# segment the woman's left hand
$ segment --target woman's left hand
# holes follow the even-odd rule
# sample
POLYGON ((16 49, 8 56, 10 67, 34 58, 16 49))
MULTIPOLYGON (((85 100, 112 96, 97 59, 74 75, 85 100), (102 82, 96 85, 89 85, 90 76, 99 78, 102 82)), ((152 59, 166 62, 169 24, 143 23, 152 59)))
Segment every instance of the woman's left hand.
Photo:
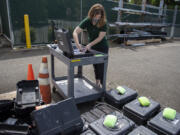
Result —
POLYGON ((90 50, 92 46, 91 46, 90 42, 87 46, 86 44, 85 51, 90 50))

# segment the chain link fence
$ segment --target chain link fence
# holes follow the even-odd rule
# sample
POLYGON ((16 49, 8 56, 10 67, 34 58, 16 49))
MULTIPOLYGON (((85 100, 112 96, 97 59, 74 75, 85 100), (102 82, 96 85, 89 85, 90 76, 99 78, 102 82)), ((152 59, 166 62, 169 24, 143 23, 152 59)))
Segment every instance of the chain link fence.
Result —
MULTIPOLYGON (((24 14, 28 14, 30 23, 31 41, 33 45, 41 45, 53 42, 52 41, 52 34, 51 21, 53 20, 57 26, 69 29, 72 33, 73 30, 83 18, 87 16, 89 8, 96 3, 101 3, 105 8, 107 16, 108 23, 116 22, 117 18, 117 12, 112 10, 113 7, 118 7, 118 2, 114 2, 105 0, 74 0, 76 1, 68 0, 13 0, 9 0, 9 10, 12 25, 12 29, 14 37, 14 46, 25 46, 24 20, 24 14)), ((127 14, 123 14, 122 21, 129 22, 141 22, 142 20, 141 16, 127 14)), ((144 17, 144 22, 160 22, 161 20, 156 16, 150 16, 148 15, 144 17)), ((174 11, 172 10, 167 10, 166 23, 172 23, 174 11)), ((138 5, 125 3, 123 8, 128 8, 132 9, 141 10, 141 5, 138 5)), ((176 25, 175 32, 175 37, 180 37, 180 33, 179 31, 180 25, 176 25)), ((158 9, 146 8, 146 11, 153 12, 157 12, 158 14, 158 9)), ((177 19, 176 24, 180 24, 180 18, 179 20, 180 10, 177 15, 177 19)), ((169 36, 170 28, 165 28, 169 36)), ((108 31, 112 31, 110 27, 108 31)))
POLYGON ((48 0, 12 0, 14 1, 9 1, 10 10, 10 14, 12 21, 12 25, 14 36, 14 46, 24 46, 25 44, 24 23, 24 14, 28 14, 29 16, 30 26, 31 40, 32 44, 36 45, 49 43, 52 42, 52 34, 51 21, 53 20, 58 27, 61 27, 69 29, 72 33, 73 30, 83 18, 87 16, 88 11, 91 6, 96 3, 100 3, 105 6, 105 8, 107 15, 108 21, 111 22, 115 21, 117 16, 116 13, 111 10, 117 4, 112 2, 108 2, 104 0, 78 0, 74 1, 70 0, 52 0, 54 1, 48 0))

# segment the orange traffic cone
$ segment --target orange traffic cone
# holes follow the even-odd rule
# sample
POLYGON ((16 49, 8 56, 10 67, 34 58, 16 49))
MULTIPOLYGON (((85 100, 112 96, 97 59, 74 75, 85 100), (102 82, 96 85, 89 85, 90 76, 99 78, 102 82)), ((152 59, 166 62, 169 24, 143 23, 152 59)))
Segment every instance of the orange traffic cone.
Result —
POLYGON ((48 66, 47 61, 47 57, 42 57, 42 62, 40 66, 39 75, 39 79, 38 77, 39 83, 40 91, 43 101, 47 104, 51 103, 51 92, 49 80, 48 66))
POLYGON ((32 64, 28 64, 28 69, 27 80, 35 80, 34 76, 33 67, 32 69, 32 64))
POLYGON ((45 108, 51 105, 49 104, 44 105, 36 106, 35 109, 38 110, 45 108))

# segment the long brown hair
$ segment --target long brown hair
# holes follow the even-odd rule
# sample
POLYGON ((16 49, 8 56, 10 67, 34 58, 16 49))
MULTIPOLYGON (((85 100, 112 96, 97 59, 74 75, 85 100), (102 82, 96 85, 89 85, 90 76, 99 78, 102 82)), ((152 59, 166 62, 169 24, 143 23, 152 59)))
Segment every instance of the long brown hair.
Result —
POLYGON ((106 23, 106 14, 104 8, 101 4, 94 4, 90 9, 88 13, 88 18, 90 18, 92 20, 93 17, 99 14, 101 14, 101 16, 100 20, 97 25, 97 27, 101 27, 105 25, 106 23))

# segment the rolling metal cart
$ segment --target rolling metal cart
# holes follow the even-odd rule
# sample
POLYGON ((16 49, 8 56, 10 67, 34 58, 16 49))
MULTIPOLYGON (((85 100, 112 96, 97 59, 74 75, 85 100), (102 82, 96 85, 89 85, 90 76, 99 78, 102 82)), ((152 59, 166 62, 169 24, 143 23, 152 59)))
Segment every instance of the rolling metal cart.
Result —
POLYGON ((53 91, 57 91, 59 94, 65 98, 74 97, 77 104, 89 101, 97 100, 97 99, 101 98, 106 90, 106 76, 108 61, 108 55, 103 53, 99 52, 93 50, 93 56, 77 58, 71 59, 65 56, 62 51, 58 48, 58 45, 54 44, 50 44, 48 45, 47 45, 50 51, 51 61, 51 72, 53 88, 53 91), (94 83, 89 80, 84 76, 83 75, 82 68, 83 70, 83 65, 100 64, 100 63, 104 63, 104 76, 103 81, 102 88, 99 87, 94 83), (59 77, 55 77, 55 70, 54 65, 55 65, 54 61, 54 57, 55 57, 66 65, 67 65, 68 75, 66 76, 59 77), (77 65, 78 66, 78 70, 77 74, 74 73, 74 69, 77 65))

